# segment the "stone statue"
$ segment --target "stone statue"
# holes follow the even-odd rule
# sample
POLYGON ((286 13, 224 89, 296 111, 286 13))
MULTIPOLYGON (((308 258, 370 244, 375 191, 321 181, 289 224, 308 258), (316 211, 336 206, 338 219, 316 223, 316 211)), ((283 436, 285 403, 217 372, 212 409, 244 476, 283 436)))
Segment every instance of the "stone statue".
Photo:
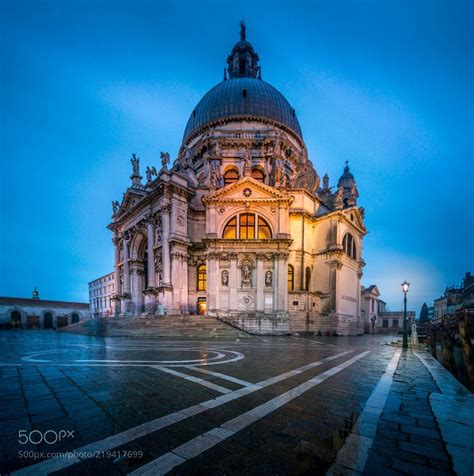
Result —
POLYGON ((351 206, 356 205, 359 194, 355 183, 351 186, 350 195, 348 202, 349 205, 351 206))
POLYGON ((213 144, 213 156, 216 157, 220 158, 221 154, 221 148, 220 143, 218 139, 214 139, 213 144))
POLYGON ((156 251, 155 252, 154 260, 155 266, 155 270, 158 275, 158 283, 161 283, 163 279, 163 273, 162 256, 160 252, 156 251))
POLYGON ((252 158, 251 154, 250 149, 245 149, 244 156, 244 167, 247 168, 251 168, 252 166, 252 158))
POLYGON ((226 286, 227 287, 229 283, 229 273, 227 270, 223 270, 221 274, 221 280, 222 286, 226 286))
POLYGON ((287 178, 282 166, 280 164, 278 165, 277 165, 275 170, 274 185, 275 188, 279 188, 286 187, 287 178))
POLYGON ((210 187, 212 189, 217 189, 219 185, 219 177, 217 171, 216 172, 215 168, 212 168, 209 181, 210 187))
POLYGON ((166 170, 170 162, 170 157, 169 153, 165 152, 161 152, 160 155, 162 164, 162 168, 166 170))
POLYGON ((252 287, 252 273, 250 265, 246 262, 242 267, 242 277, 241 284, 242 282, 242 287, 252 287))
POLYGON ((152 176, 157 176, 157 171, 155 167, 154 166, 150 168, 151 167, 147 166, 146 171, 146 176, 147 182, 151 182, 152 180, 152 176))
POLYGON ((113 215, 114 217, 117 214, 119 209, 120 205, 118 201, 112 201, 113 215))
POLYGON ((138 158, 134 152, 132 155, 132 159, 131 159, 133 175, 135 176, 139 176, 139 156, 138 158))
POLYGON ((344 203, 343 200, 344 190, 342 186, 340 187, 339 187, 335 195, 334 200, 334 207, 337 209, 343 208, 344 203))
POLYGON ((182 164, 183 168, 185 168, 191 165, 192 165, 193 159, 192 153, 189 147, 185 146, 183 155, 182 164))
POLYGON ((328 191, 329 189, 329 178, 327 173, 326 173, 323 178, 323 191, 328 191))
POLYGON ((272 286, 272 273, 271 271, 267 271, 265 274, 265 286, 272 286))

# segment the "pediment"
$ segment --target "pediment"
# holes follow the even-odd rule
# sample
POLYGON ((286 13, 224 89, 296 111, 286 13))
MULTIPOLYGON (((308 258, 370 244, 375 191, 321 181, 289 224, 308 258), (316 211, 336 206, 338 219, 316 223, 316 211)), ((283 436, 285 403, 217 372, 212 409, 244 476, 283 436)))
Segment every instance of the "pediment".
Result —
POLYGON ((132 210, 143 198, 146 194, 146 192, 141 190, 135 190, 129 188, 124 195, 122 202, 114 218, 116 219, 120 217, 130 210, 132 210))
POLYGON ((202 198, 203 203, 242 203, 255 201, 264 202, 285 202, 292 203, 293 197, 285 192, 262 183, 250 177, 244 177, 243 179, 212 192, 202 198))

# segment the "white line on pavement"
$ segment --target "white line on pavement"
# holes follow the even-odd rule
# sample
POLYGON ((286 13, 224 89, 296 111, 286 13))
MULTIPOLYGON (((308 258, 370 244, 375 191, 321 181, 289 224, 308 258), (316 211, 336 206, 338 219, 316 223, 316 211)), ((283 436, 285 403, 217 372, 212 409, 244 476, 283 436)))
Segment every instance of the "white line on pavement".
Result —
MULTIPOLYGON (((99 451, 106 451, 120 446, 169 426, 185 419, 244 396, 308 370, 322 365, 345 355, 352 353, 352 351, 346 351, 322 359, 299 368, 262 381, 253 385, 246 387, 187 408, 155 419, 124 431, 78 448, 71 451, 82 455, 99 451)), ((66 468, 78 462, 77 458, 66 458, 56 457, 47 460, 16 471, 11 474, 46 474, 66 468)))
POLYGON ((166 453, 129 474, 135 476, 154 475, 152 476, 165 474, 182 463, 199 455, 230 437, 303 394, 354 363, 367 355, 371 351, 365 351, 342 363, 328 370, 255 408, 238 416, 211 430, 192 439, 176 448, 170 452, 166 453))
POLYGON ((207 369, 201 367, 193 366, 187 366, 186 368, 203 373, 215 376, 225 380, 232 381, 230 382, 236 383, 243 386, 247 386, 254 385, 251 383, 243 380, 224 374, 217 372, 211 371, 207 369))
POLYGON ((164 367, 160 366, 153 366, 151 367, 166 373, 170 374, 201 385, 214 390, 218 392, 223 394, 227 394, 232 392, 231 390, 208 381, 200 378, 196 377, 164 367))
POLYGON ((401 350, 397 350, 390 361, 383 375, 367 401, 362 412, 357 421, 351 433, 347 438, 343 446, 338 452, 335 463, 331 466, 326 474, 328 475, 353 474, 362 473, 366 463, 370 449, 376 436, 377 426, 388 396, 393 380, 393 376, 396 370, 401 354, 401 350))

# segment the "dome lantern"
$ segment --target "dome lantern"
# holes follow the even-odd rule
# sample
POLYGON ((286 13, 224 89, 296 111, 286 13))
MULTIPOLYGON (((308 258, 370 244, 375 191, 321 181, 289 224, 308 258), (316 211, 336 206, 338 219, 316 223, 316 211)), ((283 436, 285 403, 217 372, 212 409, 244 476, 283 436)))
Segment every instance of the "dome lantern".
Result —
POLYGON ((243 20, 240 23, 240 41, 235 44, 230 55, 229 55, 227 59, 229 78, 250 77, 255 78, 258 76, 260 79, 260 68, 258 65, 259 58, 253 47, 246 39, 246 26, 243 20))

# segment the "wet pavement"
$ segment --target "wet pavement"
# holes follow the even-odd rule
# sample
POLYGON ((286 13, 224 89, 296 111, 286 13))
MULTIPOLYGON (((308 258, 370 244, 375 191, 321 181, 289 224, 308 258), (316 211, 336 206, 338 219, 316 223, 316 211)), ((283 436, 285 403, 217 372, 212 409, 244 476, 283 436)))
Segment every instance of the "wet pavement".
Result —
POLYGON ((204 341, 91 337, 50 331, 2 331, 0 335, 0 472, 26 474, 204 474, 336 474, 468 474, 473 472, 470 459, 474 414, 472 394, 466 393, 445 375, 442 368, 432 366, 426 353, 404 352, 387 344, 391 339, 380 336, 344 337, 265 337, 242 340, 220 340, 204 341), (449 426, 454 420, 458 425, 455 432, 449 432, 449 426))

